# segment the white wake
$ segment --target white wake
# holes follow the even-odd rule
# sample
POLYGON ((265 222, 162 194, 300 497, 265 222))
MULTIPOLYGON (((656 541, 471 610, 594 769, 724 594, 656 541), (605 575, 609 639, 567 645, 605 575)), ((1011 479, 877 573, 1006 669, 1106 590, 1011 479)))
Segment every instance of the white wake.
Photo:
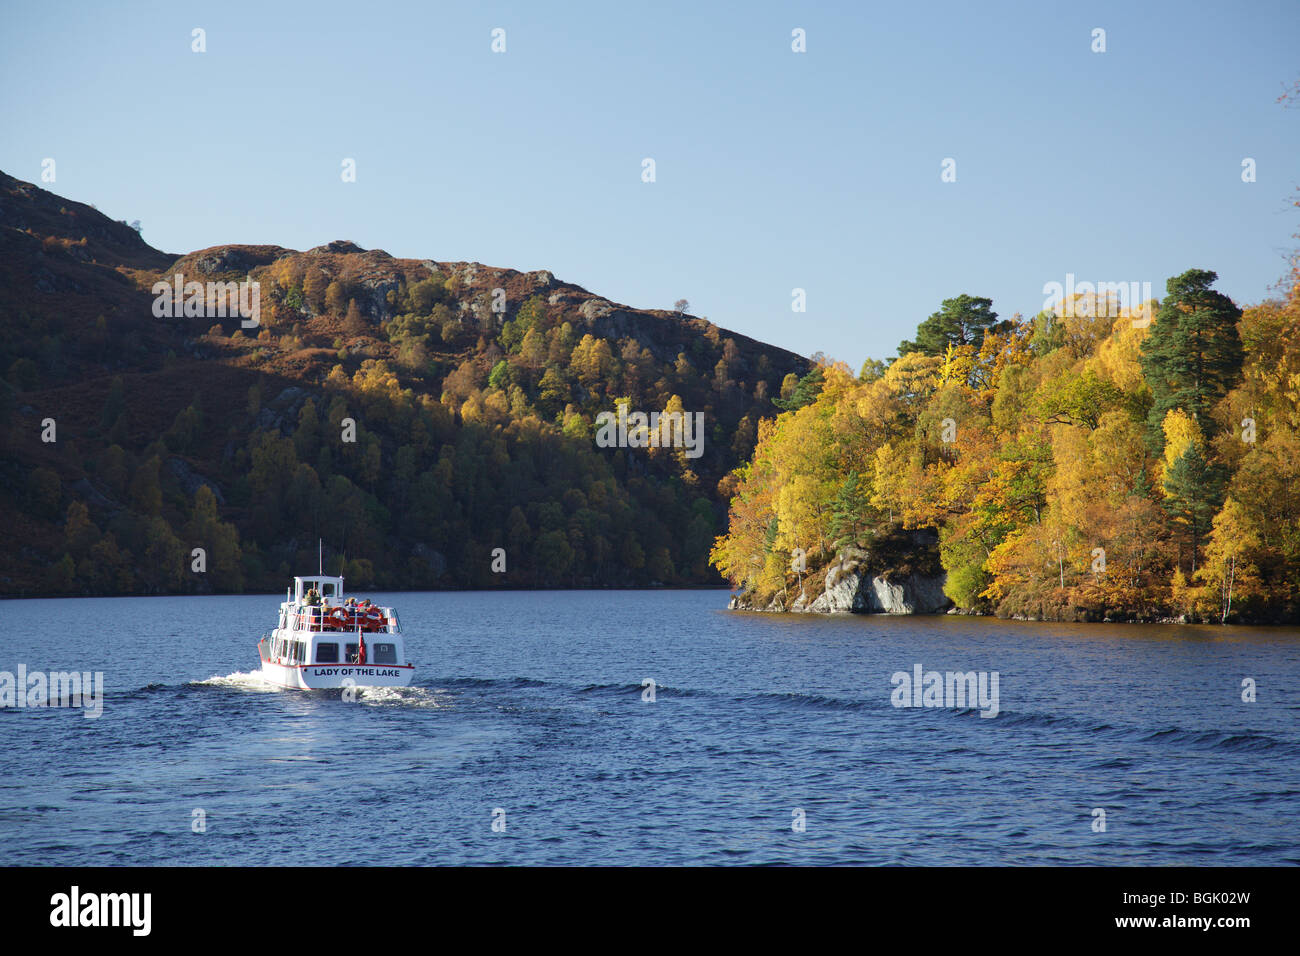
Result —
POLYGON ((274 691, 278 688, 264 679, 260 670, 251 672, 242 672, 238 671, 224 676, 214 676, 204 680, 190 682, 198 686, 214 686, 232 688, 251 691, 274 691))
POLYGON ((449 705, 448 695, 440 695, 436 692, 422 687, 357 687, 357 701, 374 706, 398 706, 436 708, 444 707, 449 705))

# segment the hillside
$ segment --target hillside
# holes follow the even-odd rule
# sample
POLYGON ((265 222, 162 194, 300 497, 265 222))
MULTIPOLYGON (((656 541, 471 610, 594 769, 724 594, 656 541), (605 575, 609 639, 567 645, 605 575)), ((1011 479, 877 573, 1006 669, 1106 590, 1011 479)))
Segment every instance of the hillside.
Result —
POLYGON ((315 568, 317 539, 323 538, 327 565, 361 587, 607 586, 723 583, 706 562, 714 537, 725 528, 727 486, 718 483, 752 452, 760 420, 810 367, 807 360, 692 316, 615 304, 545 271, 526 273, 469 262, 401 259, 340 240, 302 252, 266 245, 226 245, 177 256, 152 249, 132 227, 0 172, 0 441, 0 506, 7 540, 0 559, 0 595, 103 594, 277 590, 288 575, 315 568), (703 413, 704 449, 599 447, 594 424, 620 400, 632 411, 703 413), (260 322, 244 329, 238 315, 219 316, 207 291, 195 315, 156 316, 154 285, 180 274, 186 283, 257 282, 260 322))

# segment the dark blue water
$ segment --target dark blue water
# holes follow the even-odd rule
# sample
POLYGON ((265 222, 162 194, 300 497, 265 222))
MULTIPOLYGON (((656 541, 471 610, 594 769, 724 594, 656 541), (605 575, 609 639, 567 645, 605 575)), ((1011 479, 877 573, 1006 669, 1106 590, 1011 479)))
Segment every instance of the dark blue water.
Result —
POLYGON ((726 613, 724 591, 371 594, 399 607, 417 674, 415 686, 346 702, 337 694, 268 690, 256 680, 256 638, 273 623, 278 596, 0 602, 0 670, 102 670, 108 687, 101 718, 86 720, 78 710, 0 709, 0 858, 12 864, 719 864, 1300 864, 1300 630, 1108 625, 1045 625, 950 617, 837 619, 726 613), (919 663, 929 670, 998 671, 1001 713, 990 720, 972 709, 894 708, 890 677, 919 663), (1248 676, 1258 684, 1258 702, 1242 703, 1240 682, 1248 676), (1106 810, 1106 832, 1093 832, 1093 808, 1106 810), (207 832, 192 832, 193 810, 204 810, 207 832), (656 681, 655 701, 643 701, 645 678, 656 681), (795 808, 803 810, 806 832, 792 830, 795 808), (491 828, 497 808, 504 810, 504 832, 491 828))

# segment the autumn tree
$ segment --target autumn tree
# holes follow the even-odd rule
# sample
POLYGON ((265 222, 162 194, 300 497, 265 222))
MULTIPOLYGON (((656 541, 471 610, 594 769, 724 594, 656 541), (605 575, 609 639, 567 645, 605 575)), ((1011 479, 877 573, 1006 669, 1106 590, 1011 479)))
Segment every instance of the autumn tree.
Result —
POLYGON ((311 268, 306 271, 303 280, 303 297, 307 305, 315 312, 321 312, 325 306, 326 294, 329 287, 329 278, 324 271, 318 268, 311 268))
POLYGON ((342 316, 346 311, 349 299, 348 292, 344 285, 337 279, 330 282, 326 289, 325 300, 325 307, 331 315, 342 316))
POLYGON ((1249 601, 1258 596, 1261 582, 1259 569, 1256 562, 1261 541, 1248 511, 1233 498, 1228 497, 1219 513, 1215 516, 1206 551, 1206 560, 1196 573, 1195 578, 1206 586, 1212 596, 1221 622, 1226 622, 1232 612, 1233 602, 1249 601))
POLYGON ((344 332, 349 335, 358 336, 365 334, 367 330, 367 325, 360 309, 355 299, 351 299, 348 304, 343 326, 344 332))

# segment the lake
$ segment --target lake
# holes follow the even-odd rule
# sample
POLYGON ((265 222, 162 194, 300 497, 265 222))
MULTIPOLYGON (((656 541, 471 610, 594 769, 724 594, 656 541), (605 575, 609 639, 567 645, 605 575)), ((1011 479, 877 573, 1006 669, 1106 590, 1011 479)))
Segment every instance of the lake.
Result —
POLYGON ((0 708, 0 853, 7 864, 112 865, 320 864, 1300 864, 1300 629, 1010 622, 957 616, 836 618, 727 612, 725 590, 367 594, 399 609, 416 675, 411 688, 342 695, 269 689, 258 680, 257 638, 272 626, 281 595, 0 601, 0 671, 103 671, 102 716, 90 720, 77 708, 0 708), (977 671, 997 688, 996 717, 979 704, 900 707, 897 674, 909 676, 977 671), (1242 701, 1246 679, 1254 682, 1256 701, 1242 701))

